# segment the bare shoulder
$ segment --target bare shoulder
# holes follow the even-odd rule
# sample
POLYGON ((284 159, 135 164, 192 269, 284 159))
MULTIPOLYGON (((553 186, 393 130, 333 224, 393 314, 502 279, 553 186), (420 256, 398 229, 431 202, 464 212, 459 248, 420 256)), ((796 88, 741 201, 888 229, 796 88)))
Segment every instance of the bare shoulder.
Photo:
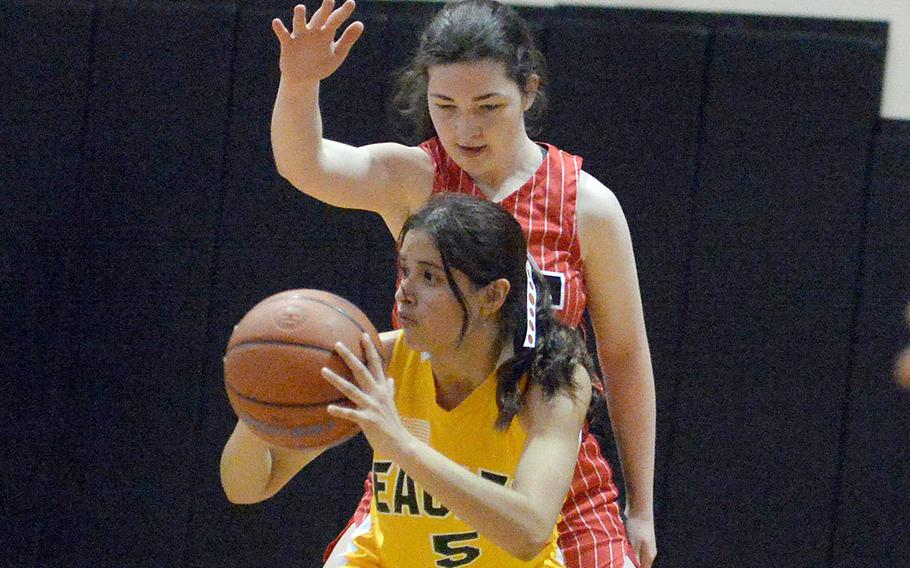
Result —
POLYGON ((596 178, 582 170, 578 180, 576 208, 577 215, 586 219, 609 218, 624 217, 620 204, 614 192, 596 178))
POLYGON ((380 347, 379 345, 380 355, 385 363, 387 364, 391 359, 396 341, 401 334, 401 330, 393 330, 380 333, 380 347))
POLYGON ((435 171, 433 162, 427 153, 419 147, 387 142, 374 144, 362 147, 369 152, 370 160, 383 172, 384 181, 390 191, 396 195, 399 204, 413 210, 423 205, 429 197, 432 191, 432 184, 435 171))
POLYGON ((629 231, 627 222, 621 206, 615 194, 601 182, 582 170, 578 185, 576 207, 576 216, 583 257, 587 257, 591 249, 612 244, 626 239, 629 231))
POLYGON ((530 385, 525 394, 524 407, 520 416, 523 423, 528 432, 539 432, 553 427, 560 428, 566 425, 581 424, 587 412, 592 395, 591 391, 592 387, 590 377, 584 366, 576 365, 573 374, 573 383, 571 387, 548 397, 540 385, 530 385))

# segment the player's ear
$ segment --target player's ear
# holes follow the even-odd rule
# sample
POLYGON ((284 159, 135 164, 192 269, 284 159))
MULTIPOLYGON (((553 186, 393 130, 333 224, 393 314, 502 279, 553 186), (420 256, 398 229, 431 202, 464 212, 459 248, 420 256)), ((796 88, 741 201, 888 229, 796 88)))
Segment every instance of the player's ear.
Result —
POLYGON ((504 278, 500 278, 488 284, 484 287, 481 296, 483 303, 481 307, 481 313, 486 316, 491 316, 497 312, 500 311, 507 297, 511 287, 510 282, 504 278))
POLYGON ((540 84, 540 77, 536 74, 532 73, 528 77, 525 83, 522 96, 523 102, 523 110, 526 111, 532 107, 537 95, 540 84))

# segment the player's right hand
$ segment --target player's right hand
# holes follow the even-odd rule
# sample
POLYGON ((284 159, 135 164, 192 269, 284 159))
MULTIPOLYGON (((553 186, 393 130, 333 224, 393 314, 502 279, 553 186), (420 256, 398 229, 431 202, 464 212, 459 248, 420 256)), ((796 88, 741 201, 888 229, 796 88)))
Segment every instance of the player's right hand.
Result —
POLYGON ((335 36, 339 28, 350 16, 355 8, 355 1, 347 0, 339 9, 334 9, 334 0, 324 0, 307 23, 305 6, 299 4, 295 6, 293 12, 292 29, 290 33, 279 18, 272 20, 272 28, 280 43, 280 56, 279 65, 283 80, 296 82, 321 80, 332 74, 345 60, 351 48, 363 33, 363 24, 358 21, 351 23, 336 41, 335 36))

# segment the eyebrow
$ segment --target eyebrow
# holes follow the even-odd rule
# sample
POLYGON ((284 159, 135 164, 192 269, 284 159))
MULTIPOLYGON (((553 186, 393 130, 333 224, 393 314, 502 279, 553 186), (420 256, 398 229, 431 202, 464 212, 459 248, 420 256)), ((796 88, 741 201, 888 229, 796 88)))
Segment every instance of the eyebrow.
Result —
MULTIPOLYGON (((481 95, 473 98, 472 101, 479 102, 490 98, 497 97, 503 97, 506 95, 496 92, 481 95)), ((454 102, 454 99, 445 95, 433 93, 429 93, 429 97, 439 98, 448 101, 454 102)))
MULTIPOLYGON (((419 265, 424 265, 432 267, 440 270, 444 270, 443 266, 442 266, 430 261, 418 260, 417 263, 419 265)), ((400 255, 398 259, 399 264, 407 260, 406 256, 400 255)))

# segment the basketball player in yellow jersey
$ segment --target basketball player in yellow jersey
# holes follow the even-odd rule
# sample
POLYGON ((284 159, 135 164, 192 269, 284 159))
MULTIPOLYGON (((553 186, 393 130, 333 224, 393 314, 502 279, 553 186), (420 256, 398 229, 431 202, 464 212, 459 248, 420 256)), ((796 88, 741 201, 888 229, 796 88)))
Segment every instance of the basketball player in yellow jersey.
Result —
MULTIPOLYGON (((466 566, 472 568, 563 567, 555 524, 571 481, 582 427, 591 399, 590 359, 578 333, 555 320, 542 276, 529 259, 519 222, 497 205, 459 194, 436 198, 406 221, 399 238, 400 283, 395 296, 402 330, 383 334, 378 351, 365 337, 366 364, 360 362, 343 344, 336 347, 356 378, 352 384, 325 368, 322 375, 350 399, 350 407, 330 406, 332 415, 358 423, 374 450, 373 472, 374 492, 371 513, 360 525, 340 564, 331 566, 413 568, 466 566)), ((222 456, 222 480, 232 501, 258 500, 274 493, 316 454, 271 448, 239 423, 222 456), (243 480, 259 480, 254 489, 244 488, 243 480)))

